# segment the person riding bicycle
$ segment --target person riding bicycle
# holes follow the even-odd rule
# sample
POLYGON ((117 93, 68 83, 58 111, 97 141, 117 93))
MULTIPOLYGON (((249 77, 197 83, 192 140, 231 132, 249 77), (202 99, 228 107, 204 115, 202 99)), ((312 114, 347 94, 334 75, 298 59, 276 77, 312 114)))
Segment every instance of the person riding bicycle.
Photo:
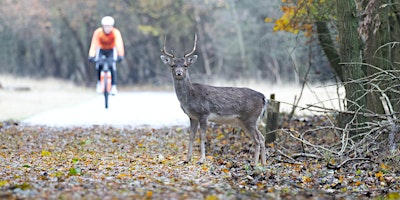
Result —
MULTIPOLYGON (((96 29, 93 34, 89 51, 89 62, 95 62, 100 56, 104 55, 108 58, 112 57, 118 62, 122 61, 124 57, 124 46, 120 30, 114 27, 115 21, 113 17, 109 16, 106 16, 101 19, 101 24, 102 26, 96 29)), ((112 83, 111 94, 117 94, 116 81, 116 65, 114 62, 111 71, 112 79, 112 83)), ((96 90, 99 94, 101 91, 100 78, 100 74, 103 67, 96 64, 97 74, 98 81, 97 82, 96 90)))

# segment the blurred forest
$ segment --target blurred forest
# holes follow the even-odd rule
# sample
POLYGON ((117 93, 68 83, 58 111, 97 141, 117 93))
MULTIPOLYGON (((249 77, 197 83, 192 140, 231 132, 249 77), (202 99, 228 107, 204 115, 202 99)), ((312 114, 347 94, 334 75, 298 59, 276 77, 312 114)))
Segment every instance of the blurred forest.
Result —
POLYGON ((96 81, 94 64, 87 61, 89 44, 93 31, 98 27, 103 16, 110 15, 116 19, 116 25, 121 31, 125 45, 125 60, 119 64, 118 71, 119 83, 123 85, 136 84, 148 84, 161 85, 170 81, 169 69, 163 66, 159 57, 163 42, 163 37, 167 35, 167 49, 173 49, 178 56, 192 48, 194 33, 198 35, 197 53, 200 59, 191 69, 191 75, 195 81, 224 80, 242 80, 249 79, 279 84, 288 82, 301 83, 306 73, 309 81, 332 81, 334 76, 327 60, 318 44, 318 40, 303 35, 280 32, 273 32, 273 24, 264 22, 265 17, 278 17, 282 14, 280 0, 255 0, 251 1, 225 0, 120 0, 109 1, 89 0, 84 1, 76 0, 1 0, 0 5, 0 39, 3 45, 0 50, 1 62, 0 73, 8 73, 19 76, 54 77, 74 81, 81 85, 91 85, 96 81))

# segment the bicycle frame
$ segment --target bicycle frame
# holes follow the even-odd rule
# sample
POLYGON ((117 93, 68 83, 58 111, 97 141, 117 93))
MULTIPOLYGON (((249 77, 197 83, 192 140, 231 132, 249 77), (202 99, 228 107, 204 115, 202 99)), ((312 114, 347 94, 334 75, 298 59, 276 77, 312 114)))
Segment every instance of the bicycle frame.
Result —
MULTIPOLYGON (((102 93, 104 94, 105 102, 105 107, 107 110, 108 106, 108 99, 111 90, 112 84, 112 74, 110 70, 112 70, 113 65, 116 61, 116 59, 114 58, 108 58, 104 55, 100 56, 97 56, 96 58, 96 62, 98 66, 102 65, 102 69, 100 73, 100 83, 102 87, 102 93)), ((99 54, 100 53, 96 54, 99 55, 99 54)))

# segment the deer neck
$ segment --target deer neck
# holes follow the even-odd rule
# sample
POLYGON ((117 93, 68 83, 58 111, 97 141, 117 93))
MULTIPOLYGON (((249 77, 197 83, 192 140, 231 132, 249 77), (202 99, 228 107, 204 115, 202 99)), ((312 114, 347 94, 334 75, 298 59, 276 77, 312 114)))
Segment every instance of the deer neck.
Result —
POLYGON ((188 73, 184 79, 174 79, 174 85, 175 91, 179 101, 182 102, 187 102, 189 94, 192 93, 193 89, 193 87, 189 77, 188 75, 188 73))

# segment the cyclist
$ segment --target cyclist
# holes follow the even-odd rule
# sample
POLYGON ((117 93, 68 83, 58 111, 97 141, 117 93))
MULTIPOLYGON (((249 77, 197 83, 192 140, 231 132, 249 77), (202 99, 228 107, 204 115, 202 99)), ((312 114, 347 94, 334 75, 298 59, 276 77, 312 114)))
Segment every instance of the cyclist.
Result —
MULTIPOLYGON (((124 57, 124 46, 120 30, 114 27, 115 21, 111 16, 106 16, 101 19, 101 24, 102 26, 96 29, 93 34, 89 51, 89 61, 94 63, 97 57, 104 55, 108 58, 111 57, 118 62, 122 61, 124 57)), ((112 83, 111 94, 117 94, 116 81, 116 65, 114 62, 111 71, 112 79, 112 83)), ((96 64, 97 74, 98 81, 97 82, 96 90, 99 94, 101 92, 100 77, 100 73, 103 67, 96 64)))

